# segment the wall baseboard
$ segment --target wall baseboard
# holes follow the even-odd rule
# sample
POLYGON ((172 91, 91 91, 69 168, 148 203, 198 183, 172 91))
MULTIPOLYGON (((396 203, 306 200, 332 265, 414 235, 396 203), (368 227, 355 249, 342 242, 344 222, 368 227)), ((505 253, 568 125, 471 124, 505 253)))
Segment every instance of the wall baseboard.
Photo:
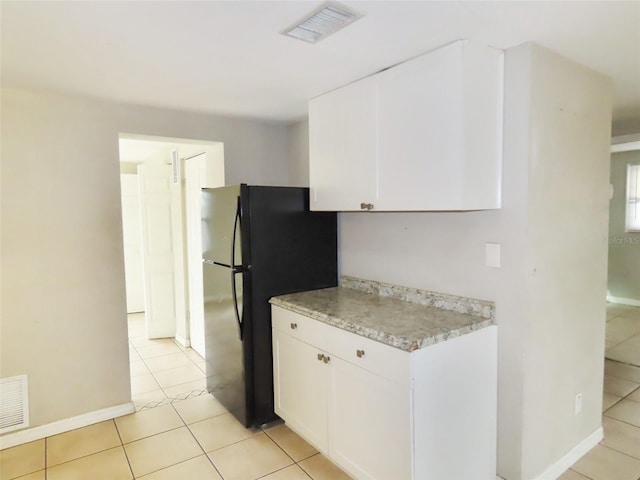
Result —
POLYGON ((175 340, 179 343, 184 347, 187 348, 191 347, 190 340, 180 335, 177 335, 176 333, 175 340))
POLYGON ((72 430, 108 420, 135 412, 135 408, 133 402, 124 404, 95 411, 51 423, 6 434, 0 437, 0 450, 8 448, 62 433, 72 430))
POLYGON ((568 469, 583 456, 598 444, 604 437, 603 429, 601 426, 575 446, 565 455, 549 467, 541 474, 537 476, 534 480, 556 480, 568 469))
POLYGON ((633 299, 629 298, 619 297, 610 296, 608 295, 606 300, 612 303, 620 304, 632 306, 640 306, 640 300, 638 299, 633 299))

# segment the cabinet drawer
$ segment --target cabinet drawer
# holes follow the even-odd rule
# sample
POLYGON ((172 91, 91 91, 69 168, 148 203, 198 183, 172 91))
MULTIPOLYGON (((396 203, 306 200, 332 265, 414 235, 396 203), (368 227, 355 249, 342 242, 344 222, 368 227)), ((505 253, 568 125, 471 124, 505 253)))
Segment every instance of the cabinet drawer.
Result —
POLYGON ((333 327, 329 330, 327 339, 328 351, 332 354, 352 364, 370 371, 401 385, 411 385, 411 366, 410 353, 338 328, 333 327))
POLYGON ((322 350, 327 350, 327 333, 332 327, 313 319, 280 307, 272 305, 272 327, 315 347, 322 350))

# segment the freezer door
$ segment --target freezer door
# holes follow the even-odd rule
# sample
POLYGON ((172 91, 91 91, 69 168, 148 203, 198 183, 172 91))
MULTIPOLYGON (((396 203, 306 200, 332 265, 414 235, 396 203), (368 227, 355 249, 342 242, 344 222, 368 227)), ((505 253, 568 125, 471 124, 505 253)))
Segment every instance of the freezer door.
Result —
POLYGON ((236 223, 236 216, 238 212, 240 192, 240 185, 202 190, 202 210, 202 223, 203 259, 227 266, 242 264, 241 247, 241 240, 238 227, 235 237, 235 249, 234 248, 234 227, 236 223), (235 262, 232 262, 231 254, 235 250, 236 254, 235 262))
POLYGON ((237 304, 240 309, 243 301, 242 274, 234 274, 231 268, 204 263, 203 267, 204 293, 205 337, 207 388, 235 417, 246 424, 247 420, 247 393, 245 385, 245 378, 243 344, 235 310, 237 304))

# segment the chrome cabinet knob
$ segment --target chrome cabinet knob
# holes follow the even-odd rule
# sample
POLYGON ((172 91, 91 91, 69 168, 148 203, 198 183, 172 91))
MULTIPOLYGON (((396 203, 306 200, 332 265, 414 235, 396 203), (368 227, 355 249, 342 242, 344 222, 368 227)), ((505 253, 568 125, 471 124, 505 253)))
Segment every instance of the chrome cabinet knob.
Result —
POLYGON ((360 205, 361 210, 372 210, 374 207, 374 205, 370 203, 368 203, 362 202, 360 205))
POLYGON ((291 329, 293 330, 297 329, 298 326, 297 323, 291 323, 290 326, 291 329))
POLYGON ((365 351, 360 349, 357 349, 356 351, 356 355, 358 358, 362 358, 365 354, 365 351))
POLYGON ((319 361, 323 361, 325 357, 324 354, 320 353, 317 354, 317 358, 319 361))

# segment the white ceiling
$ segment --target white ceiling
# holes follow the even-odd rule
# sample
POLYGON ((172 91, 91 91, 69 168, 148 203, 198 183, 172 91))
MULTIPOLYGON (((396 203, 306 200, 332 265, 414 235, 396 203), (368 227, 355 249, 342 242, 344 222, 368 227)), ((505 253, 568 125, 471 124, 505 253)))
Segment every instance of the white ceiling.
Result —
POLYGON ((96 97, 130 103, 244 116, 290 122, 306 115, 307 99, 459 38, 468 38, 503 49, 531 40, 614 78, 614 121, 621 125, 640 121, 640 2, 602 1, 562 1, 518 2, 350 1, 342 2, 365 17, 314 46, 279 34, 323 2, 301 1, 143 1, 1 2, 2 87, 30 88, 96 97))

